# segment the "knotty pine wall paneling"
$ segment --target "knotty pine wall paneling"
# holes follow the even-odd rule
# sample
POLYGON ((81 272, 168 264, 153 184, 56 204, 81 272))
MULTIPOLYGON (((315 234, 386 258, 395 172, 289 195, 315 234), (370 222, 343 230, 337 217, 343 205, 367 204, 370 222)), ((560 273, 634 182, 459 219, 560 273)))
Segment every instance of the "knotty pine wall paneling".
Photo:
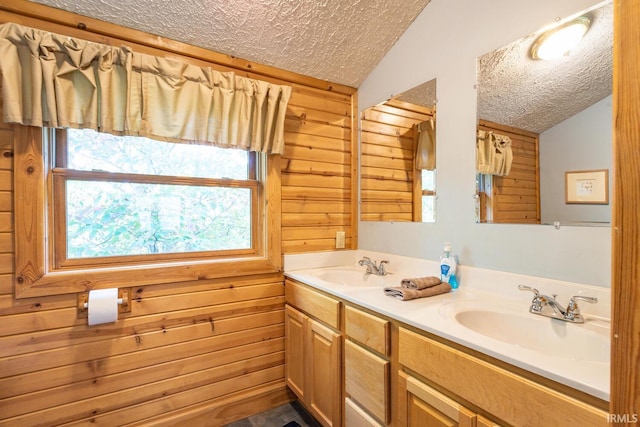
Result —
POLYGON ((414 217, 413 208, 421 209, 421 203, 414 207, 414 133, 413 126, 432 117, 434 113, 431 109, 394 100, 390 100, 363 111, 361 119, 361 220, 366 221, 412 221, 414 217))
POLYGON ((515 128, 502 125, 488 121, 481 120, 478 126, 479 130, 491 131, 510 137, 512 141, 513 162, 509 176, 493 176, 493 187, 490 201, 492 218, 491 223, 527 223, 540 224, 539 155, 539 141, 538 134, 515 128))
POLYGON ((336 232, 344 230, 346 237, 346 249, 354 248, 357 242, 354 238, 357 221, 352 212, 355 204, 356 190, 352 189, 353 175, 353 163, 357 161, 352 142, 352 96, 325 92, 321 93, 312 89, 295 88, 289 104, 287 119, 285 125, 285 152, 282 158, 282 253, 295 253, 326 250, 335 250, 336 232))
MULTIPOLYGON (((284 279, 282 273, 274 273, 133 287, 132 311, 113 324, 88 327, 87 320, 76 318, 76 295, 71 294, 15 300, 14 293, 13 173, 14 127, 0 122, 0 425, 72 425, 219 426, 280 405, 295 398, 284 383, 284 279)), ((144 40, 184 53, 186 60, 226 71, 237 65, 238 74, 293 86, 286 126, 286 152, 282 159, 282 250, 287 253, 334 248, 336 230, 347 232, 347 249, 355 246, 353 171, 353 117, 355 90, 241 61, 174 42, 20 0, 8 0, 0 6, 0 22, 13 22, 79 37, 77 27, 81 21, 94 30, 80 33, 90 40, 134 45, 147 53, 160 54, 144 40), (210 57, 223 63, 205 62, 210 57), (261 70, 262 75, 246 70, 261 70)))

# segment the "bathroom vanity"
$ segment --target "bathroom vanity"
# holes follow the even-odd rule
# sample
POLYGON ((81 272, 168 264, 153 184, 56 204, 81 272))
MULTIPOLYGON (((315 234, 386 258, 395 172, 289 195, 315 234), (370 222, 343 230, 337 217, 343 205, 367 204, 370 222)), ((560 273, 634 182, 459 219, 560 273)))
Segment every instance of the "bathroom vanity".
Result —
POLYGON ((516 425, 564 425, 607 426, 608 368, 608 325, 605 319, 587 314, 584 326, 533 315, 527 312, 527 305, 513 309, 504 306, 521 303, 478 289, 460 289, 449 294, 419 300, 401 301, 385 296, 382 290, 384 286, 399 285, 400 275, 378 276, 366 275, 356 265, 291 271, 286 274, 286 382, 319 422, 327 426, 516 425), (558 343, 546 336, 542 337, 549 347, 548 355, 536 347, 537 321, 544 327, 552 325, 561 340, 566 339, 567 349, 553 353, 558 343), (519 331, 522 341, 501 342, 496 331, 509 335, 514 327, 534 329, 519 331))

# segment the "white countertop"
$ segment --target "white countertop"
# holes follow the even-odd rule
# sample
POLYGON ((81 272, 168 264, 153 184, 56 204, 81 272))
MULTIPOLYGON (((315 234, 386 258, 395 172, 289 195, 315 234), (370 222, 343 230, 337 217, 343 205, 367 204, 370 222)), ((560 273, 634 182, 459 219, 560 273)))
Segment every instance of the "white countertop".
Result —
MULTIPOLYGON (((586 320, 584 324, 574 324, 527 313, 532 294, 521 292, 505 292, 497 293, 489 286, 487 290, 465 285, 463 280, 460 288, 447 294, 407 301, 403 301, 385 295, 382 289, 386 286, 399 286, 401 278, 417 277, 411 268, 405 268, 406 273, 394 272, 390 265, 389 271, 393 273, 383 278, 373 275, 363 287, 326 281, 319 278, 321 271, 350 269, 364 272, 364 268, 354 264, 346 265, 342 264, 331 267, 310 268, 285 271, 286 276, 388 317, 486 354, 503 361, 605 400, 609 400, 609 319, 584 313, 586 320), (454 318, 461 309, 482 310, 513 315, 528 322, 545 322, 534 325, 552 333, 557 342, 550 341, 549 347, 540 352, 538 347, 529 347, 529 341, 533 345, 538 337, 530 335, 530 331, 522 330, 515 343, 490 337, 464 326, 454 318), (563 336, 578 332, 599 337, 592 345, 589 340, 580 348, 573 348, 563 345, 563 336)), ((494 331, 500 331, 501 325, 496 323, 494 331)), ((396 264, 402 266, 402 262, 397 260, 396 264)), ((545 337, 540 337, 546 345, 545 337)))

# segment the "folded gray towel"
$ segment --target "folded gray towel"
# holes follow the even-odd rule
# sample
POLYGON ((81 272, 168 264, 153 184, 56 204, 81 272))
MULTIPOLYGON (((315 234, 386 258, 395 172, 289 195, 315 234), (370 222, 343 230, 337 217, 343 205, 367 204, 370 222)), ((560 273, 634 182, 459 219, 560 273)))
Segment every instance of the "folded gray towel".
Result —
POLYGON ((412 278, 401 279, 401 286, 405 288, 421 290, 427 288, 440 284, 441 280, 437 277, 433 276, 428 276, 424 277, 412 278))
POLYGON ((447 293, 452 290, 451 285, 445 282, 441 282, 440 284, 419 290, 402 287, 388 287, 384 288, 385 295, 394 297, 404 301, 419 298, 432 296, 447 293))

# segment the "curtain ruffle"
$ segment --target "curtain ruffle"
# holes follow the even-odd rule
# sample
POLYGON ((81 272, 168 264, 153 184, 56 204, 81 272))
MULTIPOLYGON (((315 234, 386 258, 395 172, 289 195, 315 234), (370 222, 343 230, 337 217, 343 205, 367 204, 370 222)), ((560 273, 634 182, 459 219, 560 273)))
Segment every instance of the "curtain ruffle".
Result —
POLYGON ((284 152, 284 121, 292 87, 237 76, 232 72, 220 72, 207 67, 200 67, 175 60, 137 53, 125 46, 118 48, 68 37, 10 23, 0 25, 0 48, 4 121, 31 126, 85 128, 122 135, 145 136, 168 141, 209 144, 224 147, 279 154, 284 152))
POLYGON ((416 148, 415 165, 416 169, 421 170, 435 170, 436 162, 435 152, 436 148, 435 119, 430 119, 416 125, 415 132, 417 140, 416 148))
POLYGON ((476 169, 478 173, 502 176, 509 175, 513 158, 511 145, 512 141, 508 136, 497 134, 491 131, 477 130, 476 169))

